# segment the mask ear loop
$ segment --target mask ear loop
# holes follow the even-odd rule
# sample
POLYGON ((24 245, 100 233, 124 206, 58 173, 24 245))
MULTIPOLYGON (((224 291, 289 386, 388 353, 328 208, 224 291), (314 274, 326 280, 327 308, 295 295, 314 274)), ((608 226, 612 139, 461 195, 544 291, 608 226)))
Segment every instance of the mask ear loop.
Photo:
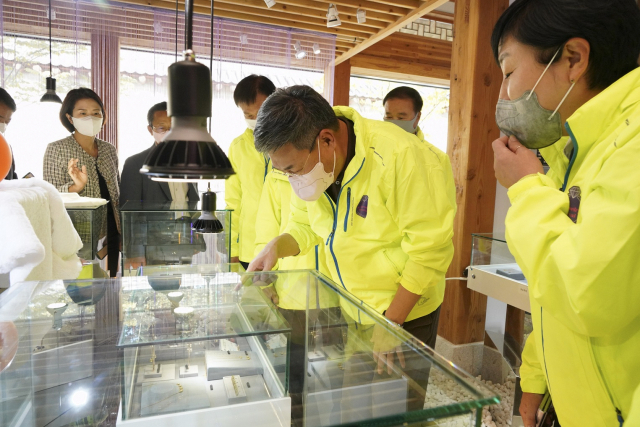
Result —
POLYGON ((526 99, 528 101, 534 92, 537 86, 546 72, 553 62, 560 51, 561 51, 562 47, 560 47, 553 56, 541 75, 530 92, 526 99))
POLYGON ((574 87, 576 83, 576 80, 572 79, 571 81, 571 85, 570 87, 560 102, 557 107, 553 112, 548 119, 550 121, 557 112, 571 91, 574 87))

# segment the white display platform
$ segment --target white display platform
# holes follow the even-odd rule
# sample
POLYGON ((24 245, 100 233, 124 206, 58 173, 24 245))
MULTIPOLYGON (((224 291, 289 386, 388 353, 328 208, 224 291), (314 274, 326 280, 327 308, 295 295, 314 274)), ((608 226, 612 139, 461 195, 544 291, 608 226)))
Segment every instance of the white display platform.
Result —
POLYGON ((467 283, 468 288, 530 313, 530 304, 528 292, 528 285, 526 280, 516 280, 497 274, 497 270, 510 269, 516 269, 520 270, 517 264, 513 263, 509 264, 498 264, 482 266, 470 266, 467 283))

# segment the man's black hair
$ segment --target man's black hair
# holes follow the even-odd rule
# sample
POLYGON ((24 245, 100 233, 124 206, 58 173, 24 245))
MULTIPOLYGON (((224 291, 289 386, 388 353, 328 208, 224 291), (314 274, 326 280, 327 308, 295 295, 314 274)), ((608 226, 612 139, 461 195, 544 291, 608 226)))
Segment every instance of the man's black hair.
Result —
POLYGON ((414 109, 414 114, 421 112, 423 105, 423 101, 418 91, 410 87, 406 86, 401 86, 392 90, 384 97, 383 101, 383 105, 390 99, 408 99, 412 101, 414 109))
POLYGON ((18 109, 14 100, 11 96, 4 88, 0 88, 0 103, 4 104, 10 109, 14 112, 18 109))
POLYGON ((543 64, 547 64, 556 52, 560 48, 571 38, 582 38, 588 41, 590 45, 589 64, 586 75, 590 89, 604 89, 637 67, 640 53, 640 9, 634 0, 517 0, 508 7, 496 23, 491 38, 491 45, 495 58, 498 62, 500 46, 509 36, 523 44, 534 48, 538 53, 538 61, 543 64))
POLYGON ((266 77, 253 74, 241 80, 236 87, 233 95, 236 106, 241 103, 248 104, 253 104, 256 100, 258 93, 262 94, 267 97, 271 95, 276 89, 276 88, 272 81, 266 77))
POLYGON ((153 125, 153 121, 155 113, 159 111, 166 111, 167 109, 167 102, 161 102, 152 106, 149 110, 147 114, 147 118, 148 124, 151 128, 153 125))

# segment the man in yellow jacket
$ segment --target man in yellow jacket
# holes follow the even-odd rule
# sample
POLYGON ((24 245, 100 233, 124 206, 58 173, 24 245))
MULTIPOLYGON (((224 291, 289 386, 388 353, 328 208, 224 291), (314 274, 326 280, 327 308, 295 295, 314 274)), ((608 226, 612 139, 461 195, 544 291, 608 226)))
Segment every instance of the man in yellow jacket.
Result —
POLYGON ((229 149, 229 159, 236 173, 225 182, 225 198, 227 209, 232 209, 231 240, 231 262, 241 262, 246 268, 254 255, 255 247, 255 223, 264 181, 270 168, 269 158, 255 150, 253 131, 255 127, 258 112, 265 99, 275 91, 275 85, 265 76, 250 75, 239 82, 234 91, 234 100, 236 104, 243 112, 247 125, 246 131, 232 142, 229 149))
POLYGON ((422 134, 419 138, 422 141, 425 137, 419 127, 419 122, 421 118, 421 113, 423 105, 423 101, 418 91, 407 86, 396 87, 384 96, 383 105, 385 110, 384 121, 392 123, 409 133, 417 135, 422 134))
MULTIPOLYGON (((286 173, 297 197, 292 198, 290 219, 284 233, 267 244, 250 265, 249 270, 270 270, 280 258, 306 254, 320 244, 324 246, 327 263, 332 279, 356 297, 431 346, 435 343, 439 310, 444 294, 444 276, 453 255, 452 232, 456 207, 452 171, 444 170, 438 154, 418 142, 414 137, 391 124, 365 119, 352 109, 345 107, 332 108, 316 91, 306 86, 295 86, 274 92, 261 109, 256 130, 256 148, 270 156, 274 168, 286 173)), ((363 325, 359 331, 369 330, 379 373, 386 362, 390 371, 396 344, 377 342, 372 325, 363 325)), ((343 314, 350 323, 364 323, 357 313, 343 308, 343 314)))
POLYGON ((496 176, 507 189, 512 205, 505 220, 508 246, 528 280, 533 330, 525 345, 521 370, 523 396, 520 411, 526 427, 536 426, 535 412, 543 394, 549 391, 562 427, 638 425, 624 422, 632 412, 633 393, 640 383, 640 166, 640 70, 637 61, 640 51, 640 11, 634 0, 553 0, 516 0, 497 22, 492 39, 494 53, 505 75, 496 112, 497 123, 507 136, 493 142, 496 176), (534 152, 527 148, 538 149, 551 168, 546 176, 534 152), (613 29, 602 38, 601 28, 613 29))

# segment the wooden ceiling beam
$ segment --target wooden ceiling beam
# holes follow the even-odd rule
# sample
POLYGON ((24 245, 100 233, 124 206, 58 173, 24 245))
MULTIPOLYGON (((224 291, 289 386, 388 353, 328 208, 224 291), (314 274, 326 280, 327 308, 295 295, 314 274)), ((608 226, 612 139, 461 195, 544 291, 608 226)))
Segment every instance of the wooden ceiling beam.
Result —
MULTIPOLYGON (((381 12, 361 6, 354 2, 350 2, 347 4, 343 4, 344 2, 340 3, 336 3, 339 7, 339 11, 342 15, 343 12, 350 16, 355 16, 357 9, 361 7, 367 9, 367 19, 374 19, 383 22, 395 22, 395 16, 402 16, 405 12, 393 9, 395 13, 390 13, 389 11, 381 12)), ((324 3, 320 1, 312 0, 279 0, 274 7, 281 5, 285 5, 301 7, 320 11, 326 15, 329 3, 324 3)), ((380 5, 374 3, 378 9, 380 5)), ((363 4, 368 2, 364 0, 363 4)))
MULTIPOLYGON (((315 9, 278 3, 271 8, 267 9, 263 0, 216 0, 216 7, 224 3, 239 5, 257 9, 262 11, 264 13, 267 11, 274 11, 301 16, 306 16, 321 19, 326 22, 326 10, 322 9, 315 9)), ((366 27, 370 27, 378 29, 386 27, 387 23, 385 22, 373 19, 367 19, 365 23, 361 24, 357 24, 357 19, 354 11, 353 16, 350 14, 345 15, 344 20, 341 12, 341 20, 348 23, 366 27)))
MULTIPOLYGON (((298 14, 294 16, 289 14, 271 10, 264 10, 227 3, 219 3, 215 6, 214 15, 221 11, 235 12, 246 15, 247 17, 252 16, 259 20, 263 17, 270 17, 284 21, 292 19, 298 22, 322 27, 326 27, 326 20, 318 17, 303 16, 298 14)), ((376 29, 365 27, 358 25, 343 23, 338 30, 349 30, 356 33, 362 37, 367 37, 372 34, 376 34, 376 29)))
POLYGON ((454 15, 448 13, 435 10, 425 15, 424 14, 423 18, 426 19, 453 24, 454 19, 454 15))
POLYGON ((414 21, 418 18, 428 13, 447 2, 447 0, 425 0, 419 7, 413 10, 403 17, 399 18, 395 23, 391 24, 370 37, 365 41, 360 43, 353 48, 341 55, 336 60, 336 65, 341 63, 359 53, 402 28, 408 24, 414 21))
POLYGON ((414 9, 420 6, 420 0, 372 0, 374 2, 390 6, 399 7, 409 9, 414 9))

